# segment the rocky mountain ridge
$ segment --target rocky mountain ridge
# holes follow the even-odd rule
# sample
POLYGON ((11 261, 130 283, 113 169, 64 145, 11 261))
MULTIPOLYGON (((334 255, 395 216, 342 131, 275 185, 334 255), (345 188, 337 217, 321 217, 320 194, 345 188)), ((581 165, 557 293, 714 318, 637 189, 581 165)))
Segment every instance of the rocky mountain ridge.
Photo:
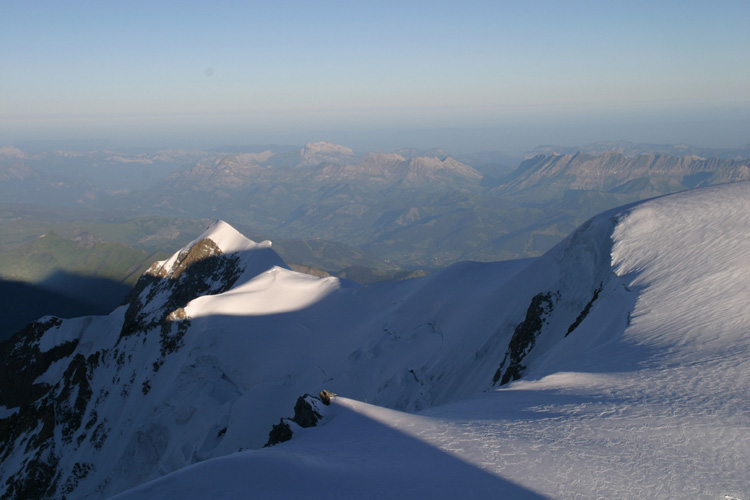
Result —
POLYGON ((579 146, 542 145, 535 148, 526 154, 526 159, 532 158, 541 154, 546 156, 554 153, 565 155, 579 152, 591 155, 597 155, 614 152, 621 153, 626 157, 631 158, 642 155, 697 156, 705 158, 715 157, 723 159, 744 160, 750 159, 750 143, 738 148, 727 148, 723 149, 703 147, 686 144, 652 144, 636 143, 625 141, 602 141, 579 146))
POLYGON ((477 187, 482 175, 474 169, 451 158, 421 157, 406 158, 396 153, 370 153, 358 160, 350 149, 326 143, 307 144, 300 153, 301 159, 285 168, 273 165, 273 153, 269 151, 259 154, 243 153, 226 155, 218 159, 208 158, 185 170, 172 173, 158 189, 167 190, 187 189, 207 191, 228 189, 234 191, 253 189, 262 184, 284 184, 288 186, 307 185, 314 183, 334 185, 344 183, 360 184, 364 189, 427 189, 436 190, 451 185, 477 187))
POLYGON ((356 156, 353 150, 345 146, 333 144, 329 142, 322 141, 320 142, 313 142, 305 144, 300 152, 301 160, 296 166, 298 167, 313 166, 323 163, 348 163, 354 161, 356 156))
POLYGON ((703 158, 695 155, 675 156, 660 154, 643 154, 633 157, 629 157, 619 152, 608 152, 597 155, 586 154, 579 151, 573 154, 539 155, 523 162, 515 172, 495 191, 515 194, 531 191, 544 192, 546 196, 570 190, 625 194, 639 192, 642 196, 664 194, 689 188, 750 179, 750 160, 730 160, 715 158, 703 158))

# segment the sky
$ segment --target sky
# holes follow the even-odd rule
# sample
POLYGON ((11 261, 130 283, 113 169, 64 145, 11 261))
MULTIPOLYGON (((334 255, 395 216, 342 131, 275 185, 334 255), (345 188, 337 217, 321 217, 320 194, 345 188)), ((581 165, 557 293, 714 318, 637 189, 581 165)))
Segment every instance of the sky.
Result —
POLYGON ((749 1, 537 1, 258 1, 34 1, 0 0, 0 146, 35 141, 98 141, 120 147, 212 147, 247 144, 297 144, 324 139, 362 150, 434 146, 462 152, 493 150, 520 153, 541 144, 578 145, 603 140, 690 144, 728 149, 750 143, 750 11, 749 1))

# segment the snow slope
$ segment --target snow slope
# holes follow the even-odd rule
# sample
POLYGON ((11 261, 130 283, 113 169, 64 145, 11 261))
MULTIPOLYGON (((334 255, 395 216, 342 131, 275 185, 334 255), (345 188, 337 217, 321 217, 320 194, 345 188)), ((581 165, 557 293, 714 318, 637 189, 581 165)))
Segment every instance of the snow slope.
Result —
MULTIPOLYGON (((459 266, 436 277, 401 286, 410 292, 399 294, 398 285, 387 289, 406 308, 432 320, 433 330, 442 333, 441 344, 456 356, 431 356, 424 351, 422 373, 441 377, 421 401, 432 407, 416 413, 404 413, 341 397, 335 398, 318 428, 298 429, 292 440, 269 449, 244 451, 191 466, 116 497, 121 500, 148 498, 491 498, 684 498, 707 499, 750 498, 750 313, 750 183, 738 183, 676 194, 602 214, 588 223, 543 258, 504 274, 494 287, 489 283, 500 269, 476 265, 484 272, 472 273, 471 265, 459 266), (489 295, 506 311, 526 302, 534 291, 550 291, 550 309, 536 343, 528 351, 521 379, 483 393, 472 366, 486 378, 497 335, 482 335, 489 295), (439 293, 426 294, 440 283, 469 294, 482 290, 469 298, 455 293, 456 307, 469 309, 464 313, 446 307, 439 293), (453 335, 453 314, 464 323, 464 336, 453 335), (475 336, 485 340, 470 364, 463 358, 478 345, 475 336), (430 308, 420 297, 428 295, 436 307, 432 315, 419 308, 430 308), (470 276, 474 287, 460 286, 470 276)), ((505 314, 510 325, 523 319, 523 314, 496 312, 495 319, 505 314)), ((383 396, 390 405, 416 409, 418 405, 383 396)), ((401 325, 398 308, 379 320, 401 325)), ((433 354, 437 347, 425 340, 418 347, 433 354)), ((401 379, 399 393, 410 394, 410 384, 401 379)), ((378 289, 361 293, 373 302, 378 289)), ((499 319, 495 331, 508 331, 499 319)))

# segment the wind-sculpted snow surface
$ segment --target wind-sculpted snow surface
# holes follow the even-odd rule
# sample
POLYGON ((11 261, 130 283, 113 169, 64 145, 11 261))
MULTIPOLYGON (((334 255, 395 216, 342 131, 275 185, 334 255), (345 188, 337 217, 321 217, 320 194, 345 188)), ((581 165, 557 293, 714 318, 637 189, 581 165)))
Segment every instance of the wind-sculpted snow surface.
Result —
MULTIPOLYGON (((726 500, 750 498, 750 403, 747 386, 750 376, 750 263, 750 183, 739 183, 673 195, 607 213, 592 220, 546 256, 520 270, 494 289, 474 273, 474 285, 498 300, 494 316, 506 318, 494 326, 505 335, 502 342, 491 336, 468 365, 458 343, 442 342, 452 350, 453 369, 432 386, 434 402, 454 400, 416 413, 402 413, 338 396, 317 428, 298 429, 292 440, 269 449, 249 451, 202 463, 123 494, 119 500, 258 496, 264 498, 616 498, 620 499, 677 498, 726 500), (526 323, 533 296, 550 291, 552 308, 542 316, 533 347, 524 355, 522 379, 470 397, 472 373, 492 374, 484 360, 500 355, 519 325, 526 323), (447 398, 442 390, 453 388, 460 395, 447 398), (529 296, 532 280, 540 290, 529 296), (571 294, 578 297, 578 311, 574 306, 571 294)), ((468 343, 484 323, 475 309, 466 318, 464 340, 468 343)), ((450 340, 450 313, 439 304, 435 331, 450 340)), ((459 287, 454 268, 433 279, 459 287)), ((469 308, 477 296, 453 305, 469 308)), ((464 267, 461 276, 472 274, 464 267)))
POLYGON ((46 321, 1 346, 9 361, 3 368, 32 365, 23 380, 32 395, 21 402, 5 376, 0 387, 1 478, 8 499, 23 493, 38 498, 103 498, 174 471, 179 471, 123 494, 122 498, 457 498, 722 498, 726 495, 746 500, 750 490, 749 331, 750 184, 743 183, 682 193, 606 213, 592 219, 539 260, 458 264, 424 278, 365 287, 333 278, 316 278, 289 271, 266 244, 254 244, 220 222, 170 259, 154 267, 130 302, 106 317, 46 321), (326 389, 338 394, 314 428, 294 427, 292 440, 261 450, 273 425, 291 414, 299 396, 326 389))

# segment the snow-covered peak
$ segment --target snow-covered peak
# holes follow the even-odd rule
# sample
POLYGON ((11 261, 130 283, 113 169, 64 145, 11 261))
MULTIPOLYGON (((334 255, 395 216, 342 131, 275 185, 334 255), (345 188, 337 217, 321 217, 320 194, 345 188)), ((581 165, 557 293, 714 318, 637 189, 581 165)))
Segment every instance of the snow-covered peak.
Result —
POLYGON ((200 241, 206 239, 212 240, 223 254, 234 253, 244 251, 250 251, 261 248, 271 248, 272 244, 267 240, 257 243, 247 238, 229 224, 222 220, 218 220, 213 223, 200 235, 193 240, 167 260, 162 261, 164 266, 168 268, 172 266, 180 253, 187 250, 200 241))
POLYGON ((211 244, 201 251, 202 255, 198 257, 202 259, 224 255, 239 255, 243 261, 245 269, 250 271, 254 275, 276 266, 288 268, 281 258, 271 249, 272 243, 267 240, 257 243, 247 238, 225 221, 217 220, 207 228, 204 232, 166 260, 155 263, 151 268, 151 272, 164 276, 172 272, 179 260, 185 256, 201 242, 211 241, 211 244))
POLYGON ((165 261, 155 262, 141 277, 131 295, 122 330, 121 336, 137 334, 159 326, 164 329, 171 328, 178 319, 184 329, 190 317, 186 312, 186 308, 193 299, 221 294, 250 281, 271 269, 288 269, 287 265, 271 248, 271 242, 254 243, 225 222, 217 220, 203 233, 165 261))
POLYGON ((339 164, 344 164, 355 158, 355 154, 353 150, 345 146, 332 144, 332 143, 322 141, 307 143, 300 151, 301 160, 298 166, 313 166, 325 162, 329 162, 339 164))

